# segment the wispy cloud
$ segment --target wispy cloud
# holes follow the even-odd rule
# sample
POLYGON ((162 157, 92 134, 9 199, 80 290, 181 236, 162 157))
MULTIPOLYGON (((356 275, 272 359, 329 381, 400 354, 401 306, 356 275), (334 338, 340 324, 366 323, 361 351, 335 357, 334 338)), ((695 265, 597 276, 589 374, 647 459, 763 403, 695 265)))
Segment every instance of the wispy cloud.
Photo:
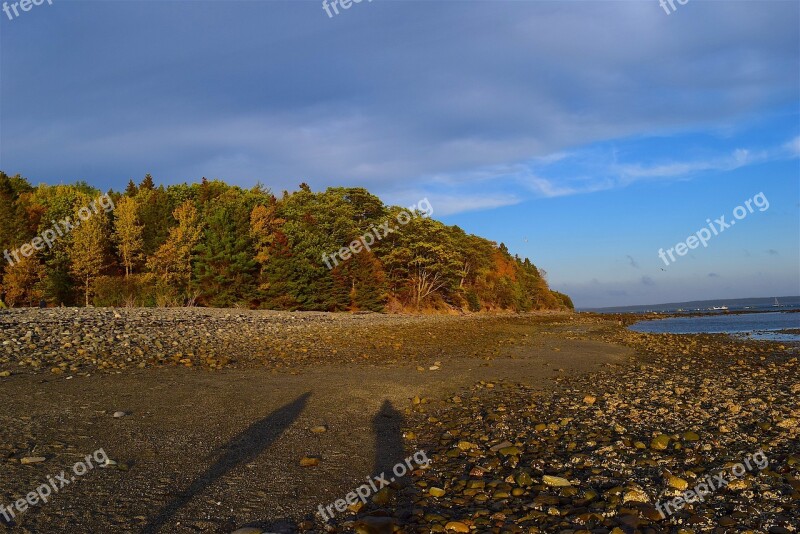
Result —
POLYGON ((702 159, 658 161, 622 161, 616 146, 624 145, 625 141, 602 143, 609 146, 599 147, 593 146, 555 153, 550 157, 538 157, 517 165, 483 169, 475 174, 485 180, 496 179, 514 182, 536 197, 550 198, 598 192, 627 187, 639 181, 653 181, 688 180, 715 173, 722 173, 772 161, 800 158, 800 137, 780 145, 766 148, 736 148, 726 153, 716 154, 702 159))
POLYGON ((736 149, 733 153, 726 156, 709 160, 689 161, 679 161, 653 165, 639 164, 621 165, 612 171, 616 171, 620 178, 620 184, 625 185, 643 179, 672 179, 681 178, 702 172, 715 171, 731 171, 748 165, 767 160, 767 153, 762 152, 756 155, 746 149, 736 149))
POLYGON ((795 156, 800 156, 800 135, 784 145, 785 149, 795 156))
POLYGON ((430 191, 414 190, 388 193, 382 197, 390 205, 409 206, 424 198, 428 198, 434 209, 434 217, 461 213, 488 210, 517 204, 525 200, 516 195, 510 194, 473 193, 455 194, 430 191))

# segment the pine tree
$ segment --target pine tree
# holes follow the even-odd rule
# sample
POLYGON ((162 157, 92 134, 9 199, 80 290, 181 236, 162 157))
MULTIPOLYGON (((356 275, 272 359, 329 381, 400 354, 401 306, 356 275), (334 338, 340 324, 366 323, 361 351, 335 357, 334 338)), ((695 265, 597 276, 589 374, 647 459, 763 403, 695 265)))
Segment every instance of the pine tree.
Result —
POLYGON ((138 189, 133 179, 130 179, 126 188, 125 194, 129 197, 135 197, 138 192, 138 189))
POLYGON ((139 188, 142 190, 155 190, 155 185, 152 177, 148 172, 140 184, 139 188))
POLYGON ((138 215, 139 221, 142 226, 143 252, 146 256, 152 255, 167 239, 170 228, 174 222, 172 214, 175 208, 170 197, 162 185, 154 189, 142 186, 139 190, 135 198, 138 208, 138 215))
POLYGON ((217 306, 228 306, 249 301, 254 298, 257 291, 257 281, 258 265, 253 256, 253 244, 250 234, 250 223, 252 208, 245 197, 231 189, 209 203, 205 215, 205 228, 202 242, 197 246, 198 256, 194 267, 195 279, 193 284, 201 292, 203 300, 217 306))

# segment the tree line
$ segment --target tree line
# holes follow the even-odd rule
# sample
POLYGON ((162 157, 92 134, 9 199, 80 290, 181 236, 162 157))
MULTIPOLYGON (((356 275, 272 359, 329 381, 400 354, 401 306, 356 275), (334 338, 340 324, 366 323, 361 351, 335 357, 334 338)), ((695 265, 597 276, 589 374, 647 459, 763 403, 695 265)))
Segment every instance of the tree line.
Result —
MULTIPOLYGON (((331 188, 315 193, 306 185, 278 197, 261 185, 247 189, 204 178, 201 183, 157 186, 149 174, 138 185, 131 181, 124 193, 108 192, 114 210, 100 210, 46 246, 24 249, 28 256, 17 255, 18 262, 2 261, 0 289, 8 306, 32 306, 43 300, 50 305, 139 306, 200 306, 332 311, 479 310, 531 310, 573 308, 569 296, 550 290, 542 273, 528 260, 510 254, 506 247, 424 216, 415 216, 400 229, 330 269, 323 262, 323 256, 341 249, 383 222, 396 217, 404 208, 386 205, 363 188, 331 188)), ((32 186, 24 177, 0 174, 0 251, 18 250, 64 218, 75 217, 101 193, 86 183, 32 186)))

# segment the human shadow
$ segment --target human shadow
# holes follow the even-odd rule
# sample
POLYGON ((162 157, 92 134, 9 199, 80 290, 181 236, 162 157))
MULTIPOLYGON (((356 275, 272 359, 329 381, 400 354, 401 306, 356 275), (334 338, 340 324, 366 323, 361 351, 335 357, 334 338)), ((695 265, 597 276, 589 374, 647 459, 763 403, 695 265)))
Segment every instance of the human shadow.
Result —
POLYGON ((376 441, 374 468, 374 475, 385 473, 387 477, 392 476, 392 469, 398 464, 402 464, 405 457, 405 454, 402 431, 405 421, 402 415, 392 404, 389 400, 385 400, 381 408, 372 421, 372 426, 376 441))
POLYGON ((417 468, 414 455, 407 455, 402 430, 405 424, 405 418, 387 399, 371 422, 376 440, 373 480, 389 481, 392 497, 385 501, 377 501, 373 494, 373 500, 358 514, 356 524, 362 524, 367 532, 383 533, 402 532, 402 525, 410 521, 414 489, 410 482, 409 473, 417 468))
MULTIPOLYGON (((327 524, 338 529, 344 522, 353 520, 362 521, 366 520, 371 522, 370 532, 396 532, 393 526, 408 518, 413 501, 402 488, 406 486, 409 477, 399 477, 394 471, 394 467, 401 464, 405 465, 406 455, 402 431, 406 420, 390 401, 386 400, 371 421, 372 430, 375 437, 375 450, 371 477, 377 489, 381 485, 378 481, 382 478, 387 481, 394 479, 390 484, 394 497, 387 503, 379 505, 368 499, 365 507, 354 517, 338 514, 327 524)), ((254 522, 247 525, 264 529, 271 533, 298 533, 300 518, 287 518, 254 522)), ((311 522, 321 521, 320 516, 314 511, 309 510, 304 519, 311 522)))
POLYGON ((155 534, 188 502, 237 466, 253 461, 266 449, 279 438, 288 427, 297 419, 304 409, 311 393, 305 393, 293 401, 283 406, 266 417, 255 422, 228 442, 218 460, 201 475, 196 478, 185 491, 177 495, 175 499, 164 507, 142 530, 143 534, 155 534))

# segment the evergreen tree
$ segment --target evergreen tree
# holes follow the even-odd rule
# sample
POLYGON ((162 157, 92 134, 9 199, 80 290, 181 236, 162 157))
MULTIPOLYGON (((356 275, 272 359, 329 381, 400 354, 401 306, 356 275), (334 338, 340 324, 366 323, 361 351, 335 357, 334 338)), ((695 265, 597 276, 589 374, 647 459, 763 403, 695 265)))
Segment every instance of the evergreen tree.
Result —
POLYGON ((194 266, 195 279, 194 284, 201 294, 204 301, 216 306, 229 306, 250 301, 256 296, 258 265, 253 255, 253 243, 250 237, 250 216, 252 209, 243 196, 234 191, 229 191, 209 202, 204 215, 206 225, 202 240, 197 248, 197 260, 194 266))
POLYGON ((129 197, 135 197, 138 192, 138 189, 135 183, 132 179, 130 179, 126 188, 125 195, 129 197))

